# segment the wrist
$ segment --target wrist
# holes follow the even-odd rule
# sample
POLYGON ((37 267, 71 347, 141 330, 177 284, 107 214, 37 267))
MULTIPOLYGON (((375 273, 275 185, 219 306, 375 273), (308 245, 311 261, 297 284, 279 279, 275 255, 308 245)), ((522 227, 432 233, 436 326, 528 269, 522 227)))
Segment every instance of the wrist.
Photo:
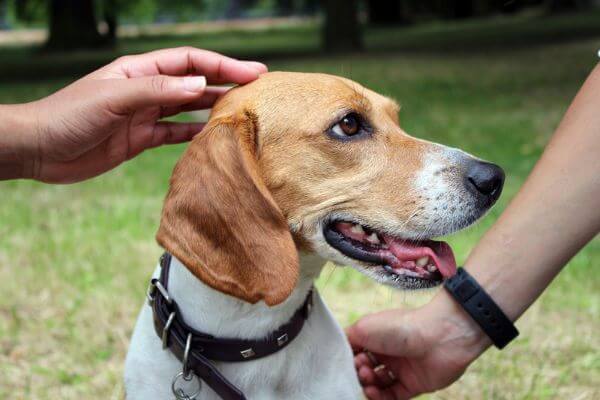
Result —
MULTIPOLYGON (((433 319, 430 326, 436 326, 439 327, 427 333, 430 335, 443 335, 443 342, 451 346, 460 348, 464 357, 465 367, 480 356, 492 343, 488 337, 474 320, 462 308, 444 288, 426 306, 428 315, 433 319)), ((439 337, 434 340, 439 343, 439 337)))
POLYGON ((37 118, 33 103, 28 104, 0 105, 0 180, 27 178, 31 178, 34 172, 36 163, 38 142, 36 138, 37 132, 37 118))

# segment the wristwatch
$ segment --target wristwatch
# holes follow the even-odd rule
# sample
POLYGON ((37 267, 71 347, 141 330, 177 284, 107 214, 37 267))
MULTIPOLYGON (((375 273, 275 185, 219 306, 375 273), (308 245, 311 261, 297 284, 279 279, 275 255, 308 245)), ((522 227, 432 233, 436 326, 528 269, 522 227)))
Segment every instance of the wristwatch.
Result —
POLYGON ((467 271, 462 268, 458 268, 457 274, 446 280, 444 287, 482 329, 498 349, 502 349, 515 338, 517 337, 519 333, 515 326, 500 308, 471 275, 467 271))

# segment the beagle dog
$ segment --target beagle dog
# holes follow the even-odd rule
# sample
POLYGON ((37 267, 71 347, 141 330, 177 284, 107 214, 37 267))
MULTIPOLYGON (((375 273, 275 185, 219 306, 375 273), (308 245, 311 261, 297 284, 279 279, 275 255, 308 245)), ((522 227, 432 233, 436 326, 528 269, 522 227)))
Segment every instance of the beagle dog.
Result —
MULTIPOLYGON (((176 302, 187 325, 219 338, 260 339, 287 322, 304 301, 326 260, 350 266, 380 282, 403 290, 434 287, 457 271, 451 247, 432 238, 450 234, 473 223, 495 203, 503 187, 504 175, 500 168, 459 150, 411 137, 399 125, 397 103, 348 79, 324 74, 274 72, 261 75, 258 80, 227 92, 214 107, 207 125, 193 140, 173 170, 156 241, 173 256, 169 275, 169 294, 176 302)), ((267 357, 247 362, 214 362, 215 367, 250 399, 360 399, 363 394, 354 369, 352 352, 342 330, 320 297, 315 293, 313 309, 298 336, 285 349, 267 357)), ((171 381, 182 369, 182 363, 170 352, 161 348, 161 340, 154 331, 152 309, 145 304, 139 316, 126 360, 125 385, 128 400, 172 399, 171 381)), ((206 384, 195 399, 219 399, 206 384)))

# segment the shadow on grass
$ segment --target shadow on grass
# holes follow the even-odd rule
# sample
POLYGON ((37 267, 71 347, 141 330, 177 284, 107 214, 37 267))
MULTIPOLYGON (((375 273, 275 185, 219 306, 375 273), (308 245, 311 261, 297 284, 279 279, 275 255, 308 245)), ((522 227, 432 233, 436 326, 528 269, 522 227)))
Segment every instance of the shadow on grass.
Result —
MULTIPOLYGON (((189 45, 221 52, 236 57, 267 61, 323 57, 320 46, 319 27, 313 24, 298 27, 278 28, 255 32, 241 31, 213 32, 203 34, 147 36, 122 39, 116 48, 64 53, 44 53, 33 47, 17 48, 10 47, 0 48, 0 82, 32 81, 65 78, 77 78, 125 54, 139 53, 161 48, 189 45)), ((527 49, 564 42, 600 37, 600 12, 549 17, 533 16, 500 17, 451 23, 441 22, 406 27, 378 28, 368 28, 365 32, 366 49, 359 54, 394 53, 477 54, 527 49)))

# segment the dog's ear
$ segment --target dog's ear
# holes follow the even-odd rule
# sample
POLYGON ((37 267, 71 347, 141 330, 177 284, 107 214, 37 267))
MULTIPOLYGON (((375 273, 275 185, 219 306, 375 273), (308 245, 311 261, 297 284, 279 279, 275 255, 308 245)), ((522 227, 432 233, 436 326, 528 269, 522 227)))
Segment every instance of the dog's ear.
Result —
POLYGON ((173 171, 157 237, 159 244, 185 264, 194 275, 210 286, 220 291, 252 303, 263 300, 269 305, 279 304, 289 296, 295 287, 299 272, 298 254, 286 221, 262 179, 257 163, 256 152, 257 121, 249 112, 238 118, 221 118, 210 121, 203 131, 195 137, 173 171))

